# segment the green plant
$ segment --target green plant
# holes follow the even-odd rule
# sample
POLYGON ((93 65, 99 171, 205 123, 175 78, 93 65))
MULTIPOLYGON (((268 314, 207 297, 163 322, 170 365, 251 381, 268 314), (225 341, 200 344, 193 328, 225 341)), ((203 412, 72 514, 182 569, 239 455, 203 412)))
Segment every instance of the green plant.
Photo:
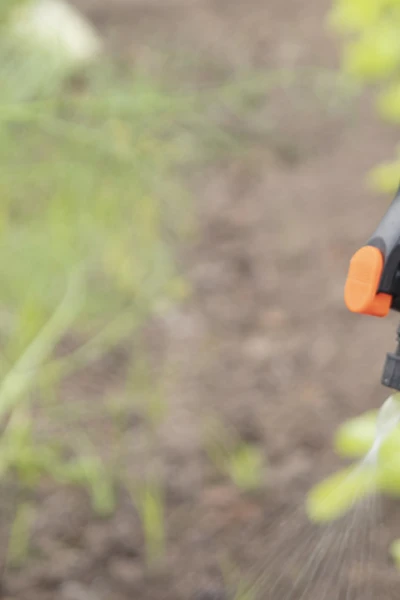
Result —
POLYGON ((34 437, 32 420, 29 413, 23 408, 14 410, 11 418, 2 436, 0 446, 0 476, 4 478, 10 473, 16 475, 23 488, 28 489, 34 488, 43 475, 53 475, 58 472, 61 459, 60 450, 56 445, 40 444, 34 437))
POLYGON ((233 428, 229 428, 218 420, 213 419, 206 424, 205 433, 205 444, 208 455, 211 461, 222 474, 227 477, 240 489, 247 491, 254 491, 260 488, 263 482, 265 462, 260 449, 257 445, 251 444, 240 439, 240 438, 233 428))
POLYGON ((400 540, 395 540, 392 544, 390 549, 390 553, 397 567, 400 569, 400 540))
MULTIPOLYGON (((377 411, 369 411, 357 417, 349 420, 340 426, 336 432, 334 439, 334 448, 338 455, 345 458, 359 458, 365 456, 372 446, 375 440, 376 432, 377 411)), ((388 440, 385 440, 384 444, 388 444, 388 440)))
POLYGON ((234 484, 241 489, 250 491, 258 489, 261 485, 262 477, 263 461, 261 453, 258 447, 250 444, 242 442, 236 446, 230 455, 227 462, 227 472, 234 484))
POLYGON ((161 483, 153 478, 153 480, 148 480, 132 487, 131 492, 132 500, 138 510, 141 520, 145 544, 147 565, 151 568, 156 567, 165 554, 166 536, 164 491, 161 483))
POLYGON ((369 494, 376 492, 379 482, 379 475, 377 470, 374 465, 359 465, 344 469, 327 478, 316 486, 309 492, 307 500, 307 512, 310 519, 314 522, 321 523, 333 521, 342 516, 359 501, 369 494))
POLYGON ((100 516, 108 516, 114 512, 116 506, 115 489, 115 477, 107 466, 94 451, 92 454, 80 452, 77 457, 67 462, 59 463, 56 470, 53 475, 59 483, 69 485, 74 484, 82 487, 87 490, 91 498, 93 510, 100 516))
MULTIPOLYGON (((377 109, 380 116, 387 121, 396 125, 400 123, 400 79, 399 75, 400 57, 400 39, 398 33, 400 25, 400 0, 335 0, 330 18, 330 22, 335 31, 343 35, 345 39, 343 54, 343 67, 346 72, 364 84, 374 84, 377 91, 377 109)), ((400 166, 400 147, 395 161, 385 163, 373 170, 370 178, 372 185, 378 189, 391 192, 398 187, 400 166)))
MULTIPOLYGON (((61 445, 57 436, 42 435, 43 425, 57 413, 57 423, 61 428, 74 408, 63 402, 62 383, 123 344, 130 353, 132 339, 146 319, 165 310, 188 295, 187 287, 174 262, 174 245, 185 234, 193 232, 188 197, 182 182, 181 167, 213 150, 243 151, 243 139, 225 130, 214 116, 229 111, 242 117, 275 85, 291 85, 294 73, 251 74, 246 78, 208 89, 176 93, 165 86, 129 69, 121 70, 106 60, 75 72, 52 63, 49 51, 22 45, 3 26, 0 41, 0 78, 3 86, 0 107, 0 342, 4 357, 0 364, 0 427, 5 430, 0 439, 0 475, 14 474, 24 489, 35 487, 43 476, 61 483, 82 485, 89 491, 95 511, 107 515, 115 505, 113 477, 94 448, 86 449, 68 440, 61 445), (66 338, 72 348, 60 355, 59 350, 66 338)), ((223 464, 224 473, 243 489, 255 489, 262 480, 262 457, 258 448, 237 440, 223 464)), ((149 429, 154 430, 165 416, 165 401, 137 348, 134 356, 136 373, 132 385, 138 385, 136 395, 143 398, 141 409, 149 429)), ((145 523, 152 512, 163 522, 161 490, 153 493, 141 494, 145 523)), ((340 84, 329 72, 316 77, 319 91, 330 98, 330 88, 340 84)), ((1 4, 0 19, 2 26, 7 22, 5 9, 14 5, 13 0, 1 4)), ((147 525, 149 539, 163 539, 147 525)), ((124 418, 112 407, 114 421, 124 418)), ((346 81, 344 96, 349 92, 346 81)))
POLYGON ((13 11, 17 8, 24 4, 28 0, 2 0, 0 7, 0 24, 7 23, 13 11))
POLYGON ((7 550, 7 566, 14 568, 20 567, 26 560, 28 556, 32 523, 34 519, 36 510, 34 505, 28 502, 20 502, 16 508, 16 513, 11 527, 7 550))
MULTIPOLYGON (((0 475, 15 474, 23 487, 34 487, 43 476, 49 476, 61 483, 82 485, 90 491, 95 511, 108 514, 115 504, 112 478, 93 447, 89 453, 71 444, 63 447, 40 435, 41 417, 49 414, 49 404, 57 404, 60 412, 69 410, 60 399, 59 387, 62 381, 108 353, 122 342, 126 343, 150 315, 163 310, 184 297, 185 289, 174 264, 174 243, 188 228, 188 201, 175 168, 184 162, 178 122, 183 122, 193 110, 193 97, 174 94, 136 73, 121 71, 105 62, 71 77, 71 71, 57 71, 57 77, 49 67, 48 53, 19 45, 4 28, 0 42, 0 72, 2 83, 2 98, 0 104, 0 236, 1 240, 0 341, 4 357, 1 363, 0 403, 0 425, 4 430, 0 439, 0 475), (66 337, 73 341, 72 350, 57 356, 56 350, 66 337)), ((155 400, 152 413, 157 411, 155 400)))
MULTIPOLYGON (((337 473, 320 484, 311 491, 308 502, 310 516, 315 520, 320 520, 317 514, 321 514, 321 520, 329 520, 344 512, 359 499, 370 492, 378 490, 395 497, 400 497, 400 426, 397 426, 380 444, 376 461, 370 461, 358 463, 337 473)), ((362 459, 372 448, 376 440, 376 433, 377 411, 369 411, 359 416, 349 420, 340 426, 335 434, 334 443, 335 450, 340 457, 352 459, 362 459)))
MULTIPOLYGON (((346 422, 338 428, 334 441, 335 450, 340 457, 351 459, 362 459, 348 467, 340 470, 313 487, 308 494, 306 505, 308 515, 311 521, 318 523, 325 523, 333 521, 344 515, 360 501, 369 496, 379 493, 395 498, 400 498, 400 424, 396 427, 376 446, 377 417, 378 413, 374 411, 369 411, 346 422)), ((396 541, 392 546, 391 554, 398 565, 399 545, 396 541)))
POLYGON ((157 380, 155 380, 154 371, 151 366, 149 358, 143 348, 137 358, 132 364, 126 379, 126 388, 125 393, 129 398, 129 402, 138 412, 145 422, 151 437, 156 434, 159 427, 166 418, 168 411, 164 387, 164 374, 159 370, 157 380))

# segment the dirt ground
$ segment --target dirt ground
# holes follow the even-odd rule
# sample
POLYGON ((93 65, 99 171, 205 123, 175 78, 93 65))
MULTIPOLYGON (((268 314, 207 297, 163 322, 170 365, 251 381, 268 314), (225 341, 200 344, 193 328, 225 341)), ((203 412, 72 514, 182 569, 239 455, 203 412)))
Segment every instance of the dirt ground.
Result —
MULTIPOLYGON (((272 556, 281 553, 283 564, 296 549, 308 554, 299 508, 310 484, 332 471, 337 463, 330 446, 334 427, 343 420, 382 403, 386 393, 379 383, 385 353, 394 347, 396 317, 382 321, 349 315, 343 305, 343 285, 350 256, 368 237, 384 212, 384 200, 365 191, 364 182, 367 169, 393 153, 397 133, 373 119, 369 96, 364 96, 346 111, 334 115, 308 91, 305 102, 278 95, 269 99, 261 118, 273 123, 276 138, 284 140, 290 156, 272 144, 256 142, 253 150, 236 159, 217 161, 195 173, 192 179, 201 230, 198 241, 185 251, 185 268, 195 291, 192 299, 182 308, 150 327, 149 334, 160 354, 179 365, 179 377, 169 388, 169 417, 158 440, 167 487, 168 556, 162 569, 155 573, 146 571, 138 516, 127 498, 121 497, 116 515, 106 522, 93 518, 83 492, 44 490, 34 542, 41 551, 22 571, 5 571, 2 598, 24 600, 221 600, 230 597, 221 576, 221 556, 225 555, 245 574, 255 565, 273 563, 272 556), (236 428, 242 438, 257 443, 269 461, 264 486, 255 496, 240 493, 214 470, 205 456, 200 419, 212 411, 236 428)), ((302 0, 75 0, 100 28, 112 50, 151 70, 166 69, 178 57, 195 54, 201 59, 191 74, 194 82, 206 75, 207 67, 240 73, 249 68, 303 67, 335 68, 339 50, 323 26, 330 1, 302 0)), ((397 576, 387 556, 387 546, 400 532, 395 505, 387 504, 381 526, 373 530, 376 558, 369 572, 371 598, 394 599, 397 576)), ((328 583, 289 595, 283 586, 270 596, 272 571, 259 598, 339 600, 367 597, 343 591, 337 579, 328 583)))

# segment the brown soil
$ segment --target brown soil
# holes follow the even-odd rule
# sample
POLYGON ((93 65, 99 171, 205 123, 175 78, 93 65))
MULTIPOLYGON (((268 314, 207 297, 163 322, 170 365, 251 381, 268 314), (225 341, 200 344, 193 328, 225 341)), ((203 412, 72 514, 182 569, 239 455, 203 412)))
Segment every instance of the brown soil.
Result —
MULTIPOLYGON (((312 90, 301 88, 296 99, 286 92, 272 95, 259 115, 258 127, 272 122, 273 140, 256 139, 252 149, 239 158, 217 161, 195 174, 192 182, 199 214, 200 230, 199 240, 185 251, 185 266, 195 292, 189 304, 149 328, 149 339, 162 358, 178 366, 179 378, 169 385, 169 415, 156 445, 167 485, 168 554, 158 571, 146 569, 140 523, 131 502, 122 493, 115 517, 105 521, 94 519, 83 492, 44 488, 34 538, 37 553, 22 571, 5 571, 3 598, 23 600, 221 600, 229 597, 221 577, 221 556, 228 556, 242 573, 267 564, 268 577, 259 597, 275 600, 365 598, 359 585, 368 576, 370 598, 396 598, 392 586, 397 576, 387 557, 387 546, 400 532, 395 507, 387 505, 382 523, 372 530, 374 563, 360 574, 357 570, 360 554, 350 552, 337 578, 329 569, 310 589, 289 595, 285 578, 272 597, 267 590, 297 550, 309 553, 305 538, 310 532, 299 511, 308 486, 337 465, 330 446, 334 427, 344 419, 379 405, 386 395, 379 383, 384 354, 394 345, 395 317, 382 321, 352 316, 343 308, 342 291, 349 258, 375 227, 384 209, 383 201, 365 191, 362 183, 369 168, 392 154, 396 141, 394 132, 374 120, 366 95, 340 113, 332 113, 312 90), (205 455, 201 425, 203 417, 212 412, 237 429, 241 438, 258 444, 269 460, 264 486, 254 495, 243 494, 217 473, 205 455), (350 579, 354 588, 348 597, 343 588, 350 579), (282 565, 275 563, 272 556, 282 554, 282 565)), ((338 51, 323 26, 329 1, 229 0, 74 0, 85 9, 104 34, 112 51, 123 51, 124 56, 154 72, 176 64, 180 57, 198 57, 190 75, 194 82, 220 72, 240 73, 252 66, 263 68, 315 66, 333 69, 338 51)), ((132 424, 132 470, 143 468, 132 424)))

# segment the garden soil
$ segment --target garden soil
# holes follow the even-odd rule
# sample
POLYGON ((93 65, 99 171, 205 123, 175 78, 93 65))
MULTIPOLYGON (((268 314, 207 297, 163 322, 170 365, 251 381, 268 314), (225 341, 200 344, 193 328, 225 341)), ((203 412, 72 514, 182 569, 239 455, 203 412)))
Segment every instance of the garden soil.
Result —
MULTIPOLYGON (((339 465, 331 448, 334 429, 343 420, 380 405, 386 396, 379 383, 385 353, 395 346, 396 317, 380 321, 349 314, 343 306, 343 285, 350 256, 368 238, 385 210, 385 200, 365 188, 366 172, 378 162, 393 156, 397 132, 374 119, 371 97, 363 94, 336 111, 314 86, 297 84, 292 88, 269 93, 255 120, 240 117, 229 126, 246 130, 246 152, 209 161, 186 176, 194 197, 199 226, 198 236, 182 252, 183 268, 194 290, 183 307, 170 311, 146 327, 145 340, 153 352, 156 373, 165 372, 168 415, 149 455, 141 443, 140 426, 133 418, 125 434, 131 438, 131 453, 127 458, 131 474, 158 467, 166 482, 167 555, 159 566, 148 567, 139 517, 128 495, 122 491, 115 516, 104 520, 94 517, 84 492, 44 486, 39 493, 39 507, 33 535, 33 554, 22 568, 4 568, 1 597, 13 600, 220 600, 231 597, 221 572, 225 563, 233 574, 246 576, 254 565, 268 564, 280 548, 284 562, 306 541, 288 527, 281 538, 283 523, 301 521, 301 508, 307 488, 339 465), (256 494, 242 493, 221 474, 207 455, 204 422, 211 415, 233 428, 242 440, 256 444, 265 457, 266 469, 256 494)), ((255 67, 267 73, 280 68, 299 73, 310 64, 321 79, 338 67, 339 47, 325 27, 328 0, 74 0, 103 33, 109 51, 151 73, 168 75, 175 86, 191 84, 193 88, 229 75, 239 78, 255 67)), ((372 598, 396 598, 393 587, 399 580, 386 551, 392 539, 400 534, 397 504, 385 501, 382 522, 373 534, 377 548, 371 575, 372 598)), ((69 397, 90 404, 95 429, 96 397, 106 384, 117 389, 121 368, 117 356, 92 370, 69 388, 69 397)), ((339 578, 324 595, 316 590, 303 598, 339 598, 339 578)), ((3 522, 6 527, 9 508, 5 489, 3 522)), ((259 598, 269 598, 267 585, 259 598)))

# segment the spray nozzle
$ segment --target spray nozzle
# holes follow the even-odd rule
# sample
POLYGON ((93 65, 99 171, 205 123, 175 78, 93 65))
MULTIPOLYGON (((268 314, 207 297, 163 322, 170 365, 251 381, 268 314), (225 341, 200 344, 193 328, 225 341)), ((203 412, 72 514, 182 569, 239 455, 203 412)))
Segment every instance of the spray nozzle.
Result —
POLYGON ((400 391, 400 324, 397 330, 397 347, 395 352, 387 354, 382 377, 382 384, 387 387, 400 391))

